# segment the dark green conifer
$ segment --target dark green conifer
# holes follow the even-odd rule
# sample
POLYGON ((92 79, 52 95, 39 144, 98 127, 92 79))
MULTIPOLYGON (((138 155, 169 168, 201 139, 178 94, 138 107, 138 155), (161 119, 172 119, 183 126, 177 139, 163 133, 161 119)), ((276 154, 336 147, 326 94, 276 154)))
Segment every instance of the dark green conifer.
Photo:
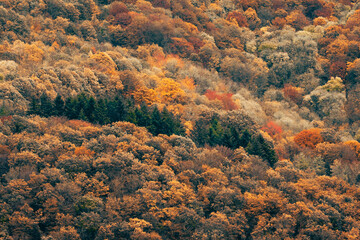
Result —
POLYGON ((88 120, 88 121, 93 122, 95 121, 95 116, 96 100, 95 101, 94 97, 91 96, 88 100, 87 103, 86 110, 84 111, 85 115, 88 120))
POLYGON ((53 114, 56 116, 60 116, 65 115, 64 110, 64 101, 63 101, 61 96, 59 95, 58 94, 54 101, 54 102, 53 106, 54 104, 53 114))
POLYGON ((65 114, 65 116, 69 118, 70 119, 76 119, 78 116, 79 112, 78 112, 76 107, 77 105, 77 100, 70 97, 66 99, 65 104, 64 110, 65 114))
POLYGON ((161 133, 160 130, 162 127, 162 123, 161 114, 156 105, 151 114, 151 115, 150 119, 151 123, 148 127, 149 130, 152 134, 157 135, 161 133))
POLYGON ((251 139, 251 135, 247 129, 246 128, 242 134, 241 138, 239 140, 239 146, 241 146, 245 148, 247 147, 251 139))
POLYGON ((215 118, 212 119, 209 129, 209 140, 208 142, 210 146, 221 145, 222 145, 222 143, 224 131, 221 125, 217 119, 215 118))
POLYGON ((43 93, 40 98, 40 114, 41 116, 48 117, 52 115, 53 113, 53 107, 51 99, 46 95, 48 94, 43 93))
POLYGON ((99 99, 95 108, 95 122, 99 123, 100 124, 105 124, 109 123, 109 119, 107 115, 108 112, 107 107, 106 101, 102 99, 99 99))
POLYGON ((31 100, 28 112, 28 114, 40 114, 40 103, 38 98, 33 97, 31 100))

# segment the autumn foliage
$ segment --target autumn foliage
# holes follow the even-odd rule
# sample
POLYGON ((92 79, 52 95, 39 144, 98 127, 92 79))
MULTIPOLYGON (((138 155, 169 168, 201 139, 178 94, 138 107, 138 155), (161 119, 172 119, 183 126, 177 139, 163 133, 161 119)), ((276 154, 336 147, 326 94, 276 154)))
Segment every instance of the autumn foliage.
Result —
POLYGON ((303 147, 305 147, 313 149, 317 146, 316 145, 324 141, 322 136, 321 133, 321 129, 316 128, 312 128, 314 129, 304 130, 300 132, 296 135, 294 137, 294 141, 299 145, 303 147))
POLYGON ((281 137, 282 130, 281 126, 272 121, 270 121, 260 129, 262 130, 269 134, 272 138, 277 139, 281 137))
POLYGON ((234 101, 232 99, 233 94, 229 93, 219 93, 213 90, 207 90, 204 95, 210 100, 220 100, 225 110, 234 110, 238 109, 238 107, 234 101))
POLYGON ((170 0, 0 0, 0 239, 70 240, 160 239, 360 239, 360 189, 360 12, 358 0, 232 0, 210 1, 170 0))
POLYGON ((284 95, 285 97, 289 98, 289 99, 297 104, 300 104, 302 100, 303 89, 292 86, 290 84, 286 84, 283 89, 284 95))

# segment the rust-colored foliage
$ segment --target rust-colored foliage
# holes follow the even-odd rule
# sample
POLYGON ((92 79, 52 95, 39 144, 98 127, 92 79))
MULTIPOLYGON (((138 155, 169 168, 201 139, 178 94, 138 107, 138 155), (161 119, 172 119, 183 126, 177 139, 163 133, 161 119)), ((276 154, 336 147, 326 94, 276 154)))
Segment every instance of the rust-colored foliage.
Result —
POLYGON ((2 116, 4 117, 0 117, 0 122, 4 123, 4 122, 8 121, 12 121, 10 120, 14 117, 10 116, 2 116))
POLYGON ((85 121, 73 119, 74 120, 68 120, 66 124, 71 127, 75 129, 84 128, 94 126, 90 123, 85 121))
POLYGON ((274 139, 279 139, 281 135, 282 131, 282 129, 279 125, 272 121, 270 121, 264 125, 261 129, 262 130, 266 132, 274 139))
POLYGON ((170 7, 170 1, 168 0, 153 0, 151 1, 153 6, 155 7, 159 7, 167 9, 171 8, 170 7))
POLYGON ((284 89, 283 87, 284 96, 297 104, 301 104, 303 96, 302 97, 303 91, 303 89, 295 87, 289 84, 285 84, 284 89))
POLYGON ((172 51, 173 52, 178 54, 179 56, 184 57, 188 56, 190 53, 194 52, 194 46, 184 38, 172 38, 172 44, 170 44, 170 48, 172 51))
POLYGON ((278 27, 281 28, 286 24, 286 19, 284 18, 276 17, 273 21, 272 19, 272 23, 273 25, 278 27))
POLYGON ((130 24, 132 20, 131 15, 129 15, 129 11, 126 5, 122 2, 117 1, 115 2, 114 2, 110 5, 109 14, 113 16, 113 18, 114 18, 112 22, 115 24, 117 24, 122 26, 126 26, 130 24))
POLYGON ((321 135, 321 129, 315 128, 312 129, 304 130, 295 135, 294 140, 297 144, 303 147, 305 147, 313 149, 315 148, 317 144, 324 142, 323 138, 321 135))
POLYGON ((346 75, 346 71, 347 65, 344 61, 335 61, 337 62, 333 62, 330 66, 329 71, 330 76, 336 77, 340 77, 340 78, 344 79, 346 75))
POLYGON ((358 141, 354 140, 349 140, 351 141, 347 141, 343 143, 344 145, 348 146, 354 151, 356 156, 359 162, 360 160, 360 143, 358 141))
POLYGON ((303 28, 305 26, 309 24, 309 22, 305 15, 300 11, 298 10, 296 10, 292 12, 286 18, 287 23, 292 26, 297 30, 299 30, 303 28))
POLYGON ((226 19, 229 21, 235 21, 238 25, 240 27, 248 27, 248 24, 246 16, 241 12, 239 11, 233 11, 228 14, 226 19))
POLYGON ((345 26, 348 28, 353 29, 354 27, 358 27, 360 24, 360 9, 356 10, 354 14, 349 17, 347 21, 345 26))
POLYGON ((238 107, 234 101, 232 99, 233 94, 229 93, 217 93, 216 91, 212 90, 207 90, 205 94, 204 95, 210 100, 220 100, 222 103, 225 110, 234 110, 238 109, 238 107))
POLYGON ((95 153, 94 151, 90 150, 83 146, 79 146, 81 147, 76 147, 74 151, 74 154, 78 156, 90 156, 90 157, 94 155, 95 153))

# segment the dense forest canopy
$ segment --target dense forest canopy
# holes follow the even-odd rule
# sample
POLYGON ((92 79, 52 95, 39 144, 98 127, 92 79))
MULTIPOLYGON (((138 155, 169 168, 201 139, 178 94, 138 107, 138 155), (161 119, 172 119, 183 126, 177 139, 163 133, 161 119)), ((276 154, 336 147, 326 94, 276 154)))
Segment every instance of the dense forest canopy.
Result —
POLYGON ((360 3, 354 0, 149 0, 0 0, 0 238, 9 240, 130 239, 360 239, 360 3))

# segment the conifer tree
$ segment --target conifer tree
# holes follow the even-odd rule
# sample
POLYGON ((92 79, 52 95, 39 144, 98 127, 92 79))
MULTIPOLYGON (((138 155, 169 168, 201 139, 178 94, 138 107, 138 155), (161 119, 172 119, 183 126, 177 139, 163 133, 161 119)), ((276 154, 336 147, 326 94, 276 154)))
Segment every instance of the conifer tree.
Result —
POLYGON ((40 114, 40 106, 39 99, 35 98, 34 96, 31 100, 28 112, 28 114, 40 114))
POLYGON ((52 115, 53 111, 53 107, 51 99, 44 93, 43 93, 40 98, 40 114, 41 116, 48 117, 52 115))
POLYGON ((196 142, 198 146, 204 146, 208 139, 208 128, 205 124, 204 120, 202 119, 198 119, 195 123, 193 130, 191 132, 191 138, 196 142))
POLYGON ((70 97, 66 99, 65 104, 64 110, 65 114, 65 116, 69 118, 70 119, 76 119, 78 117, 78 113, 76 108, 77 104, 77 100, 70 97))
POLYGON ((135 110, 136 120, 137 118, 137 123, 138 125, 148 127, 151 123, 150 119, 150 115, 149 110, 146 104, 144 103, 142 103, 140 108, 136 108, 135 110))
POLYGON ((64 115, 64 102, 61 97, 62 96, 58 95, 57 96, 54 101, 54 102, 53 106, 54 104, 53 114, 56 116, 60 116, 64 115))
POLYGON ((125 105, 124 100, 122 97, 116 96, 113 100, 109 101, 107 106, 108 112, 108 116, 111 122, 122 121, 126 119, 126 109, 125 105))
POLYGON ((151 125, 148 128, 151 133, 155 135, 157 135, 161 133, 160 130, 162 127, 162 123, 161 114, 156 105, 152 112, 150 120, 151 121, 151 125))
POLYGON ((78 119, 85 121, 89 121, 87 117, 84 112, 84 109, 81 109, 79 114, 78 119))
POLYGON ((95 116, 96 100, 94 99, 95 98, 91 96, 88 100, 87 103, 86 110, 84 112, 87 118, 90 122, 94 122, 95 120, 95 116))
POLYGON ((277 162, 277 158, 274 150, 270 145, 268 142, 266 142, 262 135, 258 134, 258 135, 253 137, 251 141, 246 150, 247 150, 248 153, 259 156, 268 162, 271 167, 277 162))
POLYGON ((162 123, 161 127, 160 132, 164 134, 170 135, 175 132, 175 127, 174 117, 165 107, 161 113, 161 117, 162 123))
POLYGON ((214 118, 211 123, 210 127, 209 128, 209 143, 211 146, 220 145, 222 144, 223 137, 224 131, 221 125, 217 119, 215 118, 214 118))
POLYGON ((247 129, 242 133, 241 139, 240 137, 239 142, 239 146, 241 146, 245 148, 247 147, 251 139, 251 135, 247 129))
POLYGON ((95 122, 96 122, 100 124, 107 124, 109 121, 109 119, 107 115, 108 111, 107 109, 107 105, 104 99, 99 99, 95 108, 95 122))

